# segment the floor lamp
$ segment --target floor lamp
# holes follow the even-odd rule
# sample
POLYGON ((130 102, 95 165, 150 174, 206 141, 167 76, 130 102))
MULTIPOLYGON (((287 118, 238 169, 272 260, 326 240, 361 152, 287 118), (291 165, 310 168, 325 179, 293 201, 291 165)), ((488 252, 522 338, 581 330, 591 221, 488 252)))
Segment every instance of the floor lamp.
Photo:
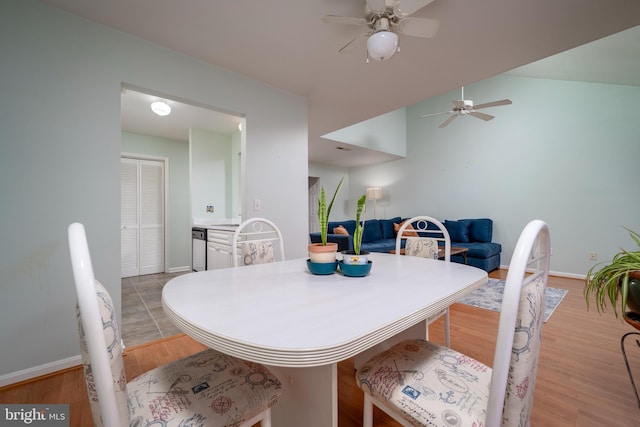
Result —
POLYGON ((382 198, 382 188, 380 187, 370 187, 366 189, 366 198, 370 200, 373 200, 374 206, 374 218, 377 218, 376 213, 376 202, 377 200, 382 198))

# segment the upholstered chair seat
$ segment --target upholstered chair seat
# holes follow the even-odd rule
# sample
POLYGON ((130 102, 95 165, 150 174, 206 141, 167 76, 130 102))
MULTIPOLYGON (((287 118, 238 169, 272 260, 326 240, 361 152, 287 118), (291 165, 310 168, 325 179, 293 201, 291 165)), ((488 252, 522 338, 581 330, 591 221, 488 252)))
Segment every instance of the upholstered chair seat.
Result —
POLYGON ((422 426, 484 426, 492 369, 448 347, 424 340, 407 340, 376 356, 358 370, 357 381, 367 394, 383 404, 393 409, 415 425, 422 426))

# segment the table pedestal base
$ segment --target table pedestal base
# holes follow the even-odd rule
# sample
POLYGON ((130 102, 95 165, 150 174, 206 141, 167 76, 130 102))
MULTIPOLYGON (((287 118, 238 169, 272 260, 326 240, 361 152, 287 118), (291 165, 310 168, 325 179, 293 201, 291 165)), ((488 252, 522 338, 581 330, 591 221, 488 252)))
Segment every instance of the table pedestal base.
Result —
POLYGON ((338 427, 338 400, 337 377, 337 364, 333 364, 314 367, 295 368, 269 366, 270 370, 280 379, 283 385, 283 392, 277 405, 272 408, 272 426, 287 427, 338 427))
MULTIPOLYGON (((296 368, 290 367, 268 366, 271 371, 279 378, 283 385, 283 392, 277 405, 272 408, 272 425, 280 427, 338 427, 338 392, 337 363, 327 365, 296 368)), ((413 338, 425 338, 427 323, 423 321, 371 348, 355 356, 355 364, 356 368, 376 354, 390 347, 403 340, 413 338)))

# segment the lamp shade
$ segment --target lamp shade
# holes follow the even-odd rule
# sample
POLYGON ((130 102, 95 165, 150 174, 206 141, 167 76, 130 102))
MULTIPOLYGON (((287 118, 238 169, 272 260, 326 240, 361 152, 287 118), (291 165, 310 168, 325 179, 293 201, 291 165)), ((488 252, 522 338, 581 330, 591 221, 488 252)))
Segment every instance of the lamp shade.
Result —
POLYGON ((370 200, 378 200, 382 198, 382 188, 380 187, 370 187, 366 189, 366 198, 370 200))
POLYGON ((394 55, 398 47, 398 35, 390 31, 378 31, 370 36, 367 41, 367 47, 369 56, 378 61, 384 61, 394 55))
POLYGON ((160 116, 165 116, 170 114, 171 112, 171 108, 166 102, 162 101, 156 101, 151 104, 151 108, 154 113, 160 116))

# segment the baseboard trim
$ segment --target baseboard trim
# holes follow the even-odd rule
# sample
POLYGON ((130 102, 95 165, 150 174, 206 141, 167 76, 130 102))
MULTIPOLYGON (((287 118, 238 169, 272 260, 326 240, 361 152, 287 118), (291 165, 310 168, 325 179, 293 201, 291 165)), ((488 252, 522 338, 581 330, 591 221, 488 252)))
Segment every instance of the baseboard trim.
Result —
POLYGON ((177 267, 169 268, 167 273, 191 272, 191 267, 189 266, 183 266, 181 267, 177 267))
POLYGON ((11 385, 47 375, 58 371, 81 365, 82 363, 80 354, 68 358, 56 361, 26 369, 14 372, 0 376, 0 387, 11 385))
MULTIPOLYGON (((556 271, 551 271, 550 269, 549 274, 550 276, 561 277, 576 279, 584 280, 586 277, 586 275, 582 274, 569 273, 556 271)), ((502 265, 498 268, 501 270, 507 270, 508 272, 509 267, 510 266, 502 265)))

